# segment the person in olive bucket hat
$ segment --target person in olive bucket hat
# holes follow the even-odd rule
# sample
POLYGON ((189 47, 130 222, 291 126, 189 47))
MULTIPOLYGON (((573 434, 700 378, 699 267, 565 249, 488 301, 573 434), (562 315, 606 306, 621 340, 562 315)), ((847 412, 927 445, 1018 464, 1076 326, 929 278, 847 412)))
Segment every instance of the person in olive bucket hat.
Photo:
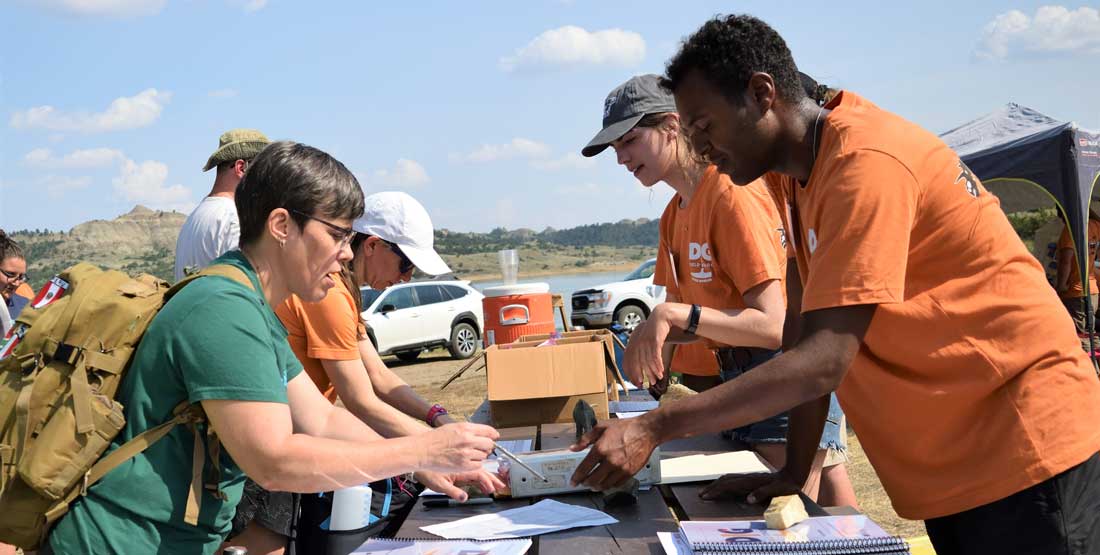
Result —
POLYGON ((188 217, 181 230, 176 243, 175 280, 179 281, 185 276, 200 270, 222 254, 237 247, 239 239, 239 225, 234 198, 236 189, 250 161, 271 142, 265 134, 253 129, 232 129, 220 135, 218 147, 209 157, 203 168, 204 172, 216 167, 215 182, 210 192, 188 217))

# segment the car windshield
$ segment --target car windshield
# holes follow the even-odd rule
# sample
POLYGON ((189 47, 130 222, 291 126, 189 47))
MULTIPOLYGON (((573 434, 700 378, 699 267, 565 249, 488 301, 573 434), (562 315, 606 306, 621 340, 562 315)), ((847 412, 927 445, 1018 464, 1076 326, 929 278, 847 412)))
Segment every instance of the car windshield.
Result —
POLYGON ((379 296, 383 292, 369 288, 365 288, 361 290, 361 306, 365 309, 371 305, 379 296))
POLYGON ((624 278, 624 281, 649 278, 654 274, 655 268, 655 260, 651 260, 644 263, 637 268, 624 278))

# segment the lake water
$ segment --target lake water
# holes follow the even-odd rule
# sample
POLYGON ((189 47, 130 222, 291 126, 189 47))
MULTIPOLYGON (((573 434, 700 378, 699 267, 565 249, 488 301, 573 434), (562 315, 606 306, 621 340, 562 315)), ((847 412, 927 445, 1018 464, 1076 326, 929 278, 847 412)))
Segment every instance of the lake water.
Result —
MULTIPOLYGON (((550 287, 550 292, 562 295, 564 301, 567 317, 571 315, 571 304, 570 299, 573 292, 578 290, 590 288, 611 282, 621 281, 631 270, 622 271, 539 276, 526 278, 520 278, 519 283, 528 283, 539 282, 548 283, 550 287)), ((502 285, 502 280, 476 281, 472 283, 475 289, 482 291, 486 288, 502 285)))

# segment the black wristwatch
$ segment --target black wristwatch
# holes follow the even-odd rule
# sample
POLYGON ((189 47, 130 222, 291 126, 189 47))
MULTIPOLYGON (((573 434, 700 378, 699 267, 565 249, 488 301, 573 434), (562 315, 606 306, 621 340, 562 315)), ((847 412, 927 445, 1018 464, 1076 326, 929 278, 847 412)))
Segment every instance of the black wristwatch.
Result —
POLYGON ((696 304, 692 304, 690 310, 687 327, 683 329, 685 333, 690 335, 694 335, 698 326, 701 313, 701 307, 696 304))

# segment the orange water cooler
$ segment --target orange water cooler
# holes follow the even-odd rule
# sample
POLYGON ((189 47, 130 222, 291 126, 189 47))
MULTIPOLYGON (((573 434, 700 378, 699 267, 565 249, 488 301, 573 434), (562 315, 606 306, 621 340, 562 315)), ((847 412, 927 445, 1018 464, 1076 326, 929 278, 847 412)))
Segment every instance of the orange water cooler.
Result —
POLYGON ((556 328, 552 303, 552 297, 547 283, 520 283, 486 288, 482 292, 485 296, 483 302, 484 324, 485 328, 484 339, 485 346, 511 343, 523 335, 552 333, 556 328))

